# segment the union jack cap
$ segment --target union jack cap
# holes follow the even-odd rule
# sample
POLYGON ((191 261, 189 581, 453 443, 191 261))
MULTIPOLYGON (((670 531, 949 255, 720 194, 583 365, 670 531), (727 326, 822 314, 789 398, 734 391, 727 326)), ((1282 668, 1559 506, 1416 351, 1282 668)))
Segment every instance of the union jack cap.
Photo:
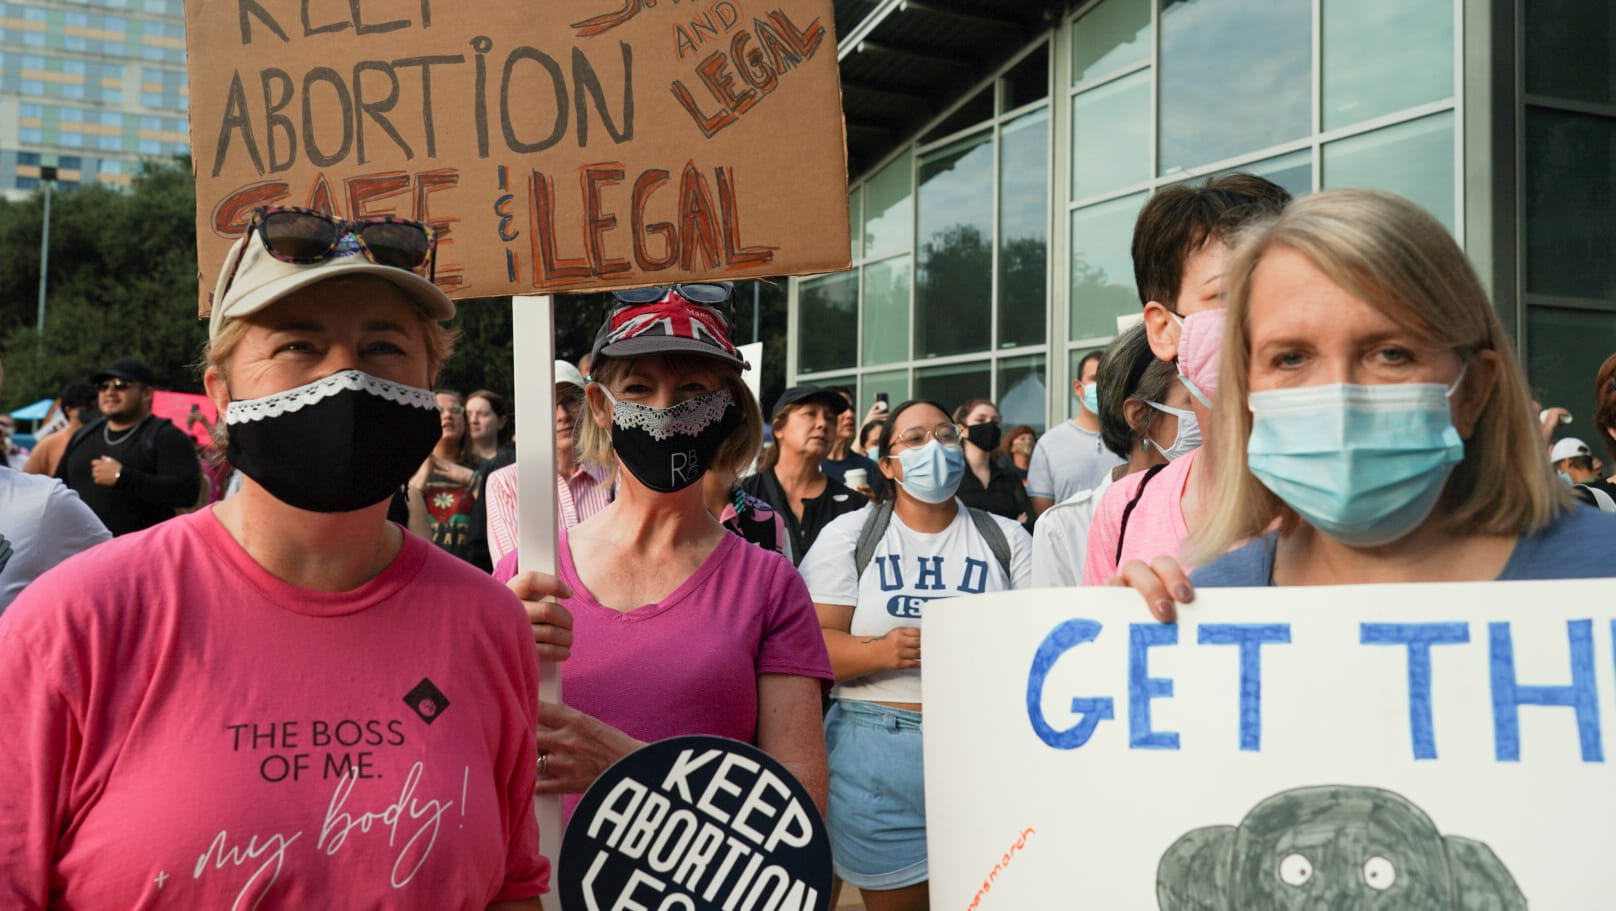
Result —
POLYGON ((729 321, 717 308, 691 303, 671 288, 660 300, 642 304, 621 304, 613 309, 599 331, 593 347, 592 360, 603 355, 610 357, 635 357, 656 354, 681 353, 713 357, 742 369, 750 369, 731 341, 729 321))

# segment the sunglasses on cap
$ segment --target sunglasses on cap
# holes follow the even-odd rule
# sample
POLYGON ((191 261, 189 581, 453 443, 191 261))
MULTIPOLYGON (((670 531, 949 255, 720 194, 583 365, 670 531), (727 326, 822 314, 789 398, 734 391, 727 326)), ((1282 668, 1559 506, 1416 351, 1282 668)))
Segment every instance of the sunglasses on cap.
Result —
MULTIPOLYGON (((435 280, 435 251, 438 233, 428 225, 390 215, 380 215, 352 221, 307 208, 264 206, 254 210, 246 229, 246 234, 258 236, 270 256, 279 261, 295 264, 319 263, 356 250, 372 263, 403 269, 421 274, 429 280, 435 280), (344 239, 353 238, 353 249, 345 249, 344 239)), ((239 258, 231 266, 232 273, 224 288, 227 294, 240 262, 239 258)))
POLYGON ((611 292, 617 301, 627 304, 643 304, 655 302, 664 298, 670 290, 678 294, 688 302, 709 306, 724 304, 731 300, 733 293, 733 284, 728 282, 715 282, 711 283, 689 283, 646 287, 611 292))

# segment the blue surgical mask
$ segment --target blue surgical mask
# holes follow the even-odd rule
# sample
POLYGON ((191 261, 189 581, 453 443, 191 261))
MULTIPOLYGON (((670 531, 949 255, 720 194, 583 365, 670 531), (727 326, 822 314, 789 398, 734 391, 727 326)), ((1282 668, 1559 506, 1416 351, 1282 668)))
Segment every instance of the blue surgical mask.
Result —
POLYGON ((1098 415, 1099 411, 1097 382, 1089 382, 1084 385, 1084 389, 1082 401, 1086 409, 1092 414, 1098 415))
POLYGON ((1556 471, 1558 476, 1567 486, 1574 486, 1576 482, 1572 478, 1566 471, 1556 471))
POLYGON ((1202 436, 1197 417, 1192 410, 1175 408, 1146 400, 1145 404, 1157 411, 1175 416, 1177 420, 1177 433, 1173 443, 1169 448, 1164 448, 1152 438, 1146 435, 1144 443, 1154 447, 1170 462, 1202 446, 1202 436))
POLYGON ((1368 385, 1336 384, 1255 392, 1248 399, 1253 421, 1248 447, 1248 466, 1253 475, 1311 525, 1332 538, 1354 547, 1373 547, 1396 541, 1415 529, 1429 516, 1454 466, 1464 458, 1464 444, 1452 423, 1448 401, 1464 375, 1451 386, 1422 383, 1368 385))
POLYGON ((923 446, 906 449, 897 456, 903 471, 903 478, 897 481, 913 498, 932 505, 942 503, 953 497, 963 476, 965 465, 963 450, 958 446, 944 446, 933 438, 923 446))

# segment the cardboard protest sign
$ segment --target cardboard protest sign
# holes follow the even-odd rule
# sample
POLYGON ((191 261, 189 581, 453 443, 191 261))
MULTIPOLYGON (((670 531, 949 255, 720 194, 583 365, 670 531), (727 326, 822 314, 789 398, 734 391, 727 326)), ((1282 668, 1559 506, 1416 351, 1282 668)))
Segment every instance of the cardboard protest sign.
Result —
POLYGON ((192 147, 198 183, 197 220, 203 310, 229 246, 258 205, 302 206, 352 218, 388 213, 429 223, 440 232, 435 280, 453 297, 626 287, 704 277, 736 278, 843 270, 849 265, 845 146, 830 0, 553 0, 543 3, 444 3, 431 0, 190 0, 186 5, 192 147))
POLYGON ((569 909, 675 909, 690 911, 829 911, 831 862, 828 834, 808 791, 777 761, 752 745, 716 736, 689 736, 655 742, 616 762, 593 784, 577 806, 564 835, 556 876, 562 907, 569 909))
POLYGON ((1155 623, 1132 590, 1087 588, 987 595, 928 604, 925 622, 925 762, 932 907, 952 909, 1115 908, 1214 911, 1300 907, 1418 909, 1604 908, 1616 892, 1616 870, 1606 857, 1616 835, 1616 795, 1606 757, 1605 729, 1616 716, 1616 580, 1563 582, 1201 590, 1175 626, 1155 623))

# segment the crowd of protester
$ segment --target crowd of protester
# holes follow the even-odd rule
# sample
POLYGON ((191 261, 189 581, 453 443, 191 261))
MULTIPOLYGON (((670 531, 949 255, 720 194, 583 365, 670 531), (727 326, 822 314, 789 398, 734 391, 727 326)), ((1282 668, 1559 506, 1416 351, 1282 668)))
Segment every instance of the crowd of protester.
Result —
MULTIPOLYGON (((747 366, 731 340, 727 283, 694 283, 619 292, 585 362, 555 362, 555 413, 522 424, 554 444, 558 575, 522 572, 517 552, 516 407, 499 393, 433 388, 451 346, 452 304, 432 282, 433 231, 399 219, 351 222, 301 210, 261 209, 225 264, 213 299, 203 381, 218 416, 206 446, 152 411, 154 371, 129 357, 61 391, 59 429, 0 473, 0 751, 14 762, 0 800, 0 895, 28 906, 127 907, 150 901, 163 876, 257 832, 302 832, 302 811, 332 799, 323 777, 271 779, 257 745, 294 748, 298 719, 378 719, 374 774, 464 802, 458 833, 421 858, 416 908, 530 908, 549 884, 529 797, 562 794, 569 808, 608 765, 650 740, 700 732, 751 741, 785 764, 827 814, 836 872, 875 911, 928 908, 921 693, 924 606, 932 599, 1037 586, 1131 585, 1163 622, 1200 587, 1609 576, 1616 493, 1593 446, 1558 432, 1563 411, 1535 404, 1504 330, 1464 254, 1437 220, 1402 198, 1370 191, 1328 190, 1297 201, 1264 178, 1235 174, 1159 190, 1140 211, 1131 241, 1141 320, 1078 364, 1075 414, 1041 434, 1025 423, 1005 430, 994 400, 872 402, 861 421, 851 389, 792 386, 765 412, 740 377, 747 366), (538 661, 565 661, 566 704, 535 701, 538 661), (133 826, 149 833, 139 851, 119 846, 133 826), (182 811, 151 794, 187 792, 182 811)), ((368 906, 398 855, 372 839, 335 867, 287 850, 270 878, 197 873, 203 895, 330 907, 368 906)), ((1616 465, 1616 354, 1594 371, 1597 441, 1616 465)))

